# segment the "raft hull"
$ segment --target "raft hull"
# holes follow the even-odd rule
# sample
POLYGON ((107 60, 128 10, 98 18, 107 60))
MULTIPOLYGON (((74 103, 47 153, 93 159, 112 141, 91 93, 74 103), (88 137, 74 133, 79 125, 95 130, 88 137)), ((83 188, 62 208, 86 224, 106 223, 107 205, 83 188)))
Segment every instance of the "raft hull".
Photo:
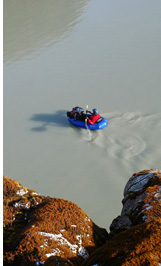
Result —
POLYGON ((86 123, 83 121, 76 120, 73 118, 68 118, 69 122, 73 125, 77 127, 88 129, 93 130, 98 130, 102 129, 107 126, 107 119, 104 118, 104 117, 100 117, 103 119, 101 121, 92 125, 88 123, 86 123))

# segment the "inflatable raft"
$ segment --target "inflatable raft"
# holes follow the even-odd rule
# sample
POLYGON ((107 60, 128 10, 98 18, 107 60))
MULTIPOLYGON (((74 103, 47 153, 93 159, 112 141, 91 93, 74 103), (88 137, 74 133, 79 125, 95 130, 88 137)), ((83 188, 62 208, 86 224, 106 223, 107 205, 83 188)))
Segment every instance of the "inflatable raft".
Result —
POLYGON ((101 116, 94 124, 91 124, 86 122, 86 118, 89 118, 90 120, 90 116, 91 114, 84 113, 84 112, 83 108, 77 107, 76 107, 71 110, 73 111, 68 111, 67 114, 69 122, 73 125, 77 127, 93 130, 98 130, 102 129, 107 126, 108 121, 107 120, 107 119, 101 116))

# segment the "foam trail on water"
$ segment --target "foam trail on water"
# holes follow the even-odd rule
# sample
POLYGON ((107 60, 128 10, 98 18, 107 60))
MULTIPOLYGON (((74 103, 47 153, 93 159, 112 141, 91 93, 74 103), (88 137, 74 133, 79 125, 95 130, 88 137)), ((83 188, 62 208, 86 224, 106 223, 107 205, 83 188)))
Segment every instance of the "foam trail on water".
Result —
POLYGON ((161 114, 156 114, 150 115, 137 112, 128 112, 122 113, 117 112, 113 113, 109 113, 102 115, 108 119, 108 126, 104 129, 100 131, 97 131, 97 134, 94 139, 94 144, 100 147, 111 157, 116 157, 128 159, 143 154, 147 156, 148 152, 153 153, 160 155, 161 149, 160 145, 161 141, 161 114))
POLYGON ((93 142, 94 141, 96 136, 96 132, 95 131, 91 131, 88 126, 87 124, 86 126, 87 130, 83 130, 83 134, 82 132, 84 140, 88 142, 89 143, 93 142))

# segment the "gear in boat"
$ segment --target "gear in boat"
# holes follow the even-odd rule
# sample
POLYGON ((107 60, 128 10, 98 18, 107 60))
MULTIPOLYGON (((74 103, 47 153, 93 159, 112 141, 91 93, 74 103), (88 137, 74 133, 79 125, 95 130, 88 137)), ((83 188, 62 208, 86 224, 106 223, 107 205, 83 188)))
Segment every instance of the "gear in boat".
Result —
POLYGON ((86 112, 83 111, 85 110, 81 107, 77 106, 73 108, 72 109, 72 110, 67 112, 68 119, 70 123, 77 127, 87 128, 91 130, 94 130, 101 129, 107 126, 107 119, 99 115, 97 108, 93 109, 93 112, 86 110, 86 112))

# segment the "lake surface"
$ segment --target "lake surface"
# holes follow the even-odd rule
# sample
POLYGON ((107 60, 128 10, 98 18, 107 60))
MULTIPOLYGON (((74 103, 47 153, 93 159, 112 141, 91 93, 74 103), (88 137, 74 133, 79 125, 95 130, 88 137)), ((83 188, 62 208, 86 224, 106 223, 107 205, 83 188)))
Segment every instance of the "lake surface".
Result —
POLYGON ((147 169, 161 169, 161 24, 161 0, 138 0, 132 1, 118 0, 114 1, 104 0, 52 0, 11 0, 4 0, 4 98, 3 102, 4 108, 4 175, 18 181, 28 188, 34 189, 42 194, 66 199, 78 204, 90 217, 97 224, 108 229, 110 224, 115 217, 120 214, 124 188, 130 176, 135 172, 147 169), (66 117, 66 111, 77 105, 84 108, 88 105, 89 109, 98 108, 100 114, 108 119, 108 127, 101 131, 93 132, 72 127, 66 117))

